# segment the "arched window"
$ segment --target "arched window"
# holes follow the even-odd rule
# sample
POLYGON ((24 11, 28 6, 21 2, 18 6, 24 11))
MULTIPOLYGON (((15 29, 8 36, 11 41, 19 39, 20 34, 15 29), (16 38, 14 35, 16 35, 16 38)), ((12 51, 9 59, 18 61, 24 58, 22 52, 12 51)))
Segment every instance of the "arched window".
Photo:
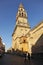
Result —
POLYGON ((24 39, 23 42, 24 43, 27 41, 24 39))
POLYGON ((23 17, 23 12, 22 15, 23 17))

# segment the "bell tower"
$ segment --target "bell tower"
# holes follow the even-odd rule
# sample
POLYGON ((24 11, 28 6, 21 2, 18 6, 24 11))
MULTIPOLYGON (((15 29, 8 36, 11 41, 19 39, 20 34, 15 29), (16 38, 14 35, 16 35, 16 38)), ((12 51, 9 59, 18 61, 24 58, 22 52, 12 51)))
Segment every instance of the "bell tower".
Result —
POLYGON ((30 30, 30 25, 28 23, 28 19, 27 14, 22 4, 20 4, 18 10, 16 17, 16 25, 14 31, 12 35, 12 47, 14 50, 18 50, 16 49, 26 52, 28 52, 28 43, 26 37, 27 39, 26 35, 30 30), (24 48, 24 46, 25 46, 25 47, 24 48))
POLYGON ((28 19, 27 14, 22 4, 20 4, 18 10, 16 17, 16 25, 27 26, 25 27, 30 27, 28 23, 28 19))

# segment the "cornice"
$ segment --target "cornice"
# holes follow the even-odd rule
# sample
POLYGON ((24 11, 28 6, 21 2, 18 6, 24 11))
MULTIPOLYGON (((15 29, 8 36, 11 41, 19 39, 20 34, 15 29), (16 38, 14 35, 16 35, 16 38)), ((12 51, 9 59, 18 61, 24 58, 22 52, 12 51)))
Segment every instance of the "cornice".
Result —
POLYGON ((34 33, 41 29, 42 27, 43 29, 43 26, 37 29, 37 30, 32 33, 34 33))
POLYGON ((18 36, 20 37, 15 37, 17 38, 13 39, 14 41, 18 38, 26 37, 27 39, 27 36, 18 36))
POLYGON ((32 29, 30 30, 32 31, 38 27, 42 24, 43 24, 43 21, 41 22, 32 29))
POLYGON ((19 25, 16 25, 13 32, 12 37, 13 35, 14 34, 17 27, 22 27, 31 29, 29 28, 31 27, 19 25))
POLYGON ((29 26, 17 25, 19 27, 30 28, 29 26))

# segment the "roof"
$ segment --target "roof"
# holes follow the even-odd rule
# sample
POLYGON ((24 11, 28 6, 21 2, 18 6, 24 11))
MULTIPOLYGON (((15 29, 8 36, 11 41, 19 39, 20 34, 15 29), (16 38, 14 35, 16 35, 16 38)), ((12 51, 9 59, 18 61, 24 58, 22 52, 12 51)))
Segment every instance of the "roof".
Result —
MULTIPOLYGON (((43 21, 41 22, 36 26, 32 29, 25 35, 29 35, 27 34, 31 35, 30 34, 29 32, 31 32, 35 30, 37 28, 42 24, 43 24, 43 21)), ((43 26, 43 25, 40 27, 41 29, 43 26)))
POLYGON ((42 24, 43 24, 43 21, 41 22, 32 29, 30 30, 33 31, 34 30, 42 24))

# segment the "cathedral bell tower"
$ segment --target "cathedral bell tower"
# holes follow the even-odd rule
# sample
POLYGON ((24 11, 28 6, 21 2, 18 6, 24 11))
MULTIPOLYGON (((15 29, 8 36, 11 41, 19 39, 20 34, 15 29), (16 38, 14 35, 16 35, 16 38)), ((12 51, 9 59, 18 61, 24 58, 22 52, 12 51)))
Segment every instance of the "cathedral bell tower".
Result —
POLYGON ((27 14, 22 4, 20 4, 18 10, 16 17, 16 25, 18 25, 25 26, 30 28, 30 27, 28 23, 28 19, 27 14))
POLYGON ((18 50, 16 49, 23 51, 28 52, 28 44, 26 34, 30 31, 30 27, 28 23, 28 19, 27 14, 22 4, 21 3, 18 9, 18 11, 16 17, 16 25, 14 31, 12 35, 12 47, 14 50, 18 50), (25 47, 24 48, 24 46, 25 46, 25 47))

